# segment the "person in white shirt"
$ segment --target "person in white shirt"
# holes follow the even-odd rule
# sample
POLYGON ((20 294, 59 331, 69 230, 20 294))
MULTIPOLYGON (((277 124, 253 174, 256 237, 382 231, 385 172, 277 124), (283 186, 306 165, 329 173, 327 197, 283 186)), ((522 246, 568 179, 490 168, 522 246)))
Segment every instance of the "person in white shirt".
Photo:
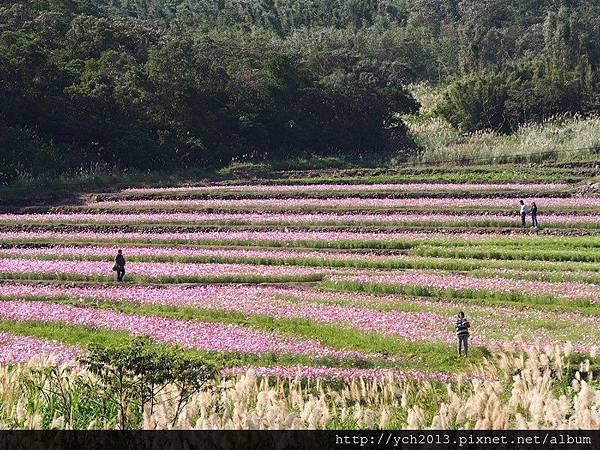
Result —
POLYGON ((522 227, 526 227, 526 217, 528 212, 528 208, 527 204, 525 204, 523 200, 520 200, 520 215, 521 219, 522 227))

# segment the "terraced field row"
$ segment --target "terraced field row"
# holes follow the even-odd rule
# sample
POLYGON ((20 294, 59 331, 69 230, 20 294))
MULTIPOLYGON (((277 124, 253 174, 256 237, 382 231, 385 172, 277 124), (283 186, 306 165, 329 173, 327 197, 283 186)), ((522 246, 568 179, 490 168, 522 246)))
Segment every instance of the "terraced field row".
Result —
POLYGON ((84 351, 85 343, 122 338, 127 335, 146 335, 163 345, 177 345, 208 355, 224 354, 226 366, 280 366, 273 373, 285 373, 284 366, 325 366, 335 370, 359 365, 374 370, 411 371, 452 374, 465 370, 465 362, 454 357, 453 317, 459 309, 466 309, 473 321, 473 361, 498 346, 542 346, 572 342, 578 351, 589 351, 598 339, 600 262, 599 199, 573 197, 569 184, 364 184, 242 185, 135 189, 93 197, 86 205, 59 207, 44 213, 0 214, 0 330, 15 336, 5 344, 14 349, 17 336, 36 340, 40 353, 53 354, 56 346, 64 346, 68 360, 84 351), (541 234, 520 229, 513 192, 539 194, 541 234), (126 283, 112 285, 112 260, 118 246, 127 257, 126 283), (188 231, 189 226, 220 227, 216 230, 188 231), (311 230, 327 226, 355 228, 348 230, 311 230), (415 198, 395 198, 396 194, 415 193, 415 198), (365 231, 370 227, 385 227, 385 231, 365 231), (43 344, 45 338, 60 341, 43 344), (456 193, 473 195, 451 198, 456 193))

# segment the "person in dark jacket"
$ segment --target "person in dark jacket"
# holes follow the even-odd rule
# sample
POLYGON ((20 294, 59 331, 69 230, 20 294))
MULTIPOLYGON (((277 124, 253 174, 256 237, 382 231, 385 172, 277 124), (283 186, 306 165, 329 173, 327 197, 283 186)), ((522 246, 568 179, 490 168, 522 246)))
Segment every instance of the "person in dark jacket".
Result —
POLYGON ((126 262, 121 249, 119 249, 117 255, 115 259, 115 268, 117 275, 117 282, 123 282, 124 280, 125 270, 125 266, 126 262))
POLYGON ((530 210, 531 217, 532 223, 532 227, 537 229, 539 226, 537 218, 537 206, 535 202, 532 202, 530 210))
POLYGON ((455 327, 458 340, 458 353, 461 357, 463 349, 464 351, 465 358, 468 353, 468 343, 470 323, 466 318, 464 312, 458 312, 458 317, 455 324, 455 327))

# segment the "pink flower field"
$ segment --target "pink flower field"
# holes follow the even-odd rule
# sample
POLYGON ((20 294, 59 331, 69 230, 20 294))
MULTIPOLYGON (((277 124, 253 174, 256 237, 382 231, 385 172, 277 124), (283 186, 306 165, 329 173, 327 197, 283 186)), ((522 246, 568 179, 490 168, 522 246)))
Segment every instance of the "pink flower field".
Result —
POLYGON ((13 364, 26 362, 32 359, 48 358, 51 361, 57 364, 72 364, 76 363, 76 358, 83 353, 82 349, 72 346, 65 345, 58 342, 24 336, 17 336, 2 332, 0 332, 0 364, 13 364))
MULTIPOLYGON (((0 240, 9 242, 15 240, 28 240, 34 242, 46 240, 55 240, 67 242, 71 240, 85 240, 118 243, 127 240, 150 241, 195 242, 208 241, 239 241, 262 242, 266 241, 279 242, 310 241, 332 242, 341 241, 383 241, 387 242, 423 239, 441 239, 448 238, 448 234, 438 232, 434 233, 405 231, 401 232, 367 232, 345 231, 290 231, 284 230, 262 231, 238 231, 228 230, 226 231, 189 232, 174 233, 170 232, 160 233, 124 232, 118 233, 108 232, 74 231, 70 232, 50 231, 31 232, 27 231, 10 231, 0 232, 0 240)), ((483 240, 502 236, 502 234, 469 232, 462 232, 451 235, 455 238, 462 239, 479 239, 483 240)))
MULTIPOLYGON (((146 287, 124 286, 98 288, 16 283, 0 285, 0 296, 7 298, 65 298, 115 302, 128 301, 143 304, 156 304, 180 307, 189 306, 201 309, 217 309, 253 315, 258 314, 279 318, 305 318, 332 325, 339 325, 362 330, 396 336, 408 341, 422 341, 451 343, 455 341, 452 333, 453 317, 457 305, 447 302, 433 302, 422 299, 406 299, 396 296, 373 297, 357 293, 316 292, 312 290, 267 286, 227 285, 212 285, 188 287, 146 287), (423 311, 382 311, 364 306, 367 300, 376 301, 381 304, 411 301, 422 305, 423 311), (328 303, 336 300, 345 301, 345 306, 328 303), (447 311, 443 313, 427 311, 432 309, 447 311), (327 300, 328 304, 314 301, 318 299, 327 300)), ((600 317, 588 317, 575 313, 560 314, 534 311, 519 312, 508 308, 475 307, 479 315, 477 330, 472 339, 473 343, 493 347, 510 344, 512 333, 504 332, 504 340, 487 334, 491 330, 502 330, 509 321, 514 332, 528 335, 525 345, 543 346, 568 341, 557 334, 547 333, 537 330, 529 335, 528 331, 532 319, 549 321, 566 320, 579 323, 590 329, 599 328, 600 317)), ((574 344, 578 349, 590 349, 594 343, 594 338, 589 336, 574 344)))
POLYGON ((277 295, 289 295, 295 292, 284 289, 272 288, 206 286, 198 288, 170 289, 135 288, 127 289, 74 289, 64 290, 59 288, 28 286, 19 286, 11 292, 11 286, 0 286, 0 295, 13 296, 58 296, 68 294, 69 296, 102 299, 114 301, 127 300, 145 303, 166 304, 177 306, 192 306, 204 309, 216 308, 228 311, 242 312, 249 315, 260 314, 281 318, 307 318, 333 325, 341 325, 359 328, 366 331, 375 331, 399 336, 407 340, 428 340, 448 342, 453 341, 452 336, 448 332, 452 322, 438 314, 411 312, 381 312, 358 308, 321 304, 303 301, 288 301, 280 299, 277 295))
POLYGON ((311 192, 315 191, 319 192, 324 190, 333 191, 390 191, 459 190, 471 190, 480 189, 497 191, 508 190, 551 190, 564 188, 568 185, 561 183, 527 183, 523 184, 517 183, 395 183, 393 184, 317 184, 295 185, 224 185, 202 186, 190 186, 155 188, 132 188, 123 190, 124 193, 137 193, 141 194, 177 192, 208 192, 241 191, 275 193, 291 191, 311 192))
MULTIPOLYGON (((286 277, 298 277, 321 274, 320 269, 279 266, 262 266, 238 264, 190 264, 168 263, 147 263, 141 262, 131 266, 130 275, 155 278, 162 277, 232 277, 237 275, 248 276, 286 277)), ((0 273, 9 274, 26 274, 31 273, 54 274, 69 274, 87 276, 104 276, 111 274, 112 262, 84 261, 41 260, 9 259, 0 259, 0 273)))
POLYGON ((281 353, 300 354, 320 358, 366 358, 374 356, 352 351, 337 350, 322 346, 316 341, 297 339, 273 332, 264 332, 245 327, 220 323, 175 320, 151 316, 122 314, 107 310, 92 308, 87 308, 36 301, 1 301, 0 306, 0 319, 19 321, 41 321, 102 328, 128 332, 133 335, 146 335, 160 342, 175 344, 185 347, 215 352, 268 353, 281 353))
POLYGON ((86 197, 76 206, 3 210, 0 214, 0 311, 0 363, 22 362, 37 356, 54 356, 57 363, 73 363, 85 348, 33 337, 50 335, 55 326, 63 337, 96 328, 108 336, 118 332, 203 352, 220 353, 226 362, 224 376, 254 371, 257 376, 294 379, 383 379, 452 382, 462 377, 478 378, 476 366, 489 349, 572 348, 581 353, 593 351, 600 338, 600 287, 593 282, 600 273, 600 261, 594 254, 599 247, 600 197, 575 197, 570 185, 559 183, 456 183, 334 184, 285 185, 249 184, 126 189, 120 192, 86 197), (456 360, 456 313, 462 309, 471 320, 469 361, 456 360), (518 196, 539 203, 541 230, 520 227, 518 196), (127 259, 125 283, 115 283, 112 268, 118 247, 127 259), (395 198, 397 192, 410 192, 410 198, 395 198), (483 190, 485 199, 469 194, 483 190), (306 198, 284 198, 302 192, 306 198))
MULTIPOLYGON (((409 208, 421 207, 425 208, 440 207, 480 207, 483 211, 487 208, 510 207, 517 213, 519 208, 518 198, 497 198, 324 198, 248 199, 197 199, 175 200, 136 200, 100 201, 88 204, 89 207, 107 208, 114 207, 118 209, 136 207, 195 207, 224 209, 231 208, 297 208, 302 207, 309 208, 313 207, 334 208, 338 207, 349 208, 377 209, 411 207, 409 208)), ((541 209, 546 206, 571 208, 584 207, 600 207, 600 198, 556 198, 525 199, 529 203, 534 200, 541 209)))
POLYGON ((335 275, 331 278, 336 281, 344 281, 349 280, 367 283, 375 283, 420 286, 430 287, 437 289, 471 290, 478 291, 483 290, 520 293, 544 296, 555 296, 570 299, 587 299, 595 303, 600 301, 600 287, 592 284, 569 282, 554 282, 523 280, 508 278, 478 278, 462 274, 452 275, 442 275, 431 273, 425 273, 407 270, 402 272, 378 273, 374 272, 357 274, 352 276, 335 275))
MULTIPOLYGON (((210 222, 272 223, 319 223, 324 222, 359 223, 363 222, 386 223, 428 223, 432 222, 441 224, 450 223, 501 223, 518 226, 519 222, 516 213, 510 215, 490 214, 343 214, 280 214, 258 213, 209 213, 205 214, 195 213, 163 213, 129 214, 26 214, 0 215, 0 222, 49 222, 84 223, 175 222, 199 223, 210 222)), ((539 217, 545 224, 568 224, 581 223, 600 224, 600 215, 591 214, 581 215, 560 215, 546 214, 539 217)))
MULTIPOLYGON (((169 246, 127 246, 124 250, 129 257, 139 257, 210 258, 278 258, 282 259, 297 258, 307 258, 324 260, 350 258, 354 259, 391 258, 409 258, 405 255, 380 256, 371 254, 365 254, 337 251, 336 252, 300 249, 288 249, 270 248, 266 249, 247 247, 249 248, 224 248, 169 246)), ((56 246, 39 248, 29 247, 0 248, 0 256, 6 256, 27 258, 44 257, 71 257, 84 258, 101 257, 109 260, 113 258, 118 250, 117 246, 56 246)))
POLYGON ((293 379, 297 378, 320 379, 331 379, 338 380, 363 378, 364 379, 392 379, 397 381, 407 379, 422 381, 434 380, 443 383, 449 382, 453 377, 447 373, 443 372, 398 371, 387 369, 369 369, 347 368, 315 367, 297 366, 261 367, 239 366, 226 369, 222 372, 223 376, 245 374, 250 370, 257 376, 277 378, 284 378, 293 379))

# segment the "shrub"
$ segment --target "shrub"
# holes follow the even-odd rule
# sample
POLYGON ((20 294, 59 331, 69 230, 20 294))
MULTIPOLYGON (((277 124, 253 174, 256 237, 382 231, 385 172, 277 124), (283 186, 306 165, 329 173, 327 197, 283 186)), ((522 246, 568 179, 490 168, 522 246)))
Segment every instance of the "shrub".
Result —
POLYGON ((492 130, 504 133, 511 133, 517 130, 522 123, 541 122, 548 117, 567 113, 571 114, 580 113, 585 114, 598 113, 599 107, 595 93, 600 85, 598 79, 598 73, 583 61, 572 69, 548 66, 543 61, 535 60, 531 62, 511 65, 501 70, 489 69, 470 73, 450 84, 444 94, 443 102, 438 108, 438 112, 454 126, 464 132, 473 132, 479 130, 492 130))
POLYGON ((217 373, 216 367, 197 356, 188 354, 181 350, 165 349, 153 344, 148 338, 140 337, 132 340, 121 346, 115 347, 91 346, 88 355, 81 358, 81 362, 94 374, 99 378, 104 392, 118 407, 119 428, 124 429, 130 428, 135 418, 141 418, 145 409, 151 416, 158 396, 168 390, 174 391, 176 406, 171 421, 175 423, 183 408, 194 394, 205 388, 217 373), (130 413, 130 406, 134 408, 135 414, 130 413))

